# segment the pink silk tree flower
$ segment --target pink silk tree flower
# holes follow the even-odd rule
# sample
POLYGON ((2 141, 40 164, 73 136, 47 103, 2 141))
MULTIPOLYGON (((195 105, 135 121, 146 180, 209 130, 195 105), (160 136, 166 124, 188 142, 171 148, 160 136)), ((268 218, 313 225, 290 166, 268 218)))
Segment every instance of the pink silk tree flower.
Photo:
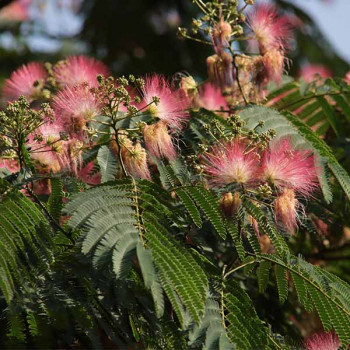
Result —
POLYGON ((247 15, 247 23, 254 33, 259 45, 260 52, 264 54, 269 51, 275 49, 284 51, 290 47, 290 41, 293 37, 291 21, 288 16, 283 15, 279 16, 277 9, 273 4, 263 3, 256 6, 254 10, 247 15))
POLYGON ((271 183, 280 189, 289 188, 302 195, 309 196, 319 185, 313 156, 311 151, 307 150, 298 150, 294 149, 289 138, 285 138, 275 142, 273 142, 269 149, 265 151, 262 162, 262 166, 260 170, 262 180, 267 181, 271 183))
POLYGON ((53 100, 53 108, 58 122, 62 124, 67 132, 74 135, 82 135, 86 123, 101 113, 101 104, 94 92, 85 84, 73 87, 67 86, 61 91, 59 91, 53 100))
POLYGON ((203 85, 199 90, 199 95, 197 99, 196 100, 196 106, 201 107, 211 111, 218 112, 223 109, 228 111, 228 108, 227 103, 225 98, 222 94, 220 89, 211 84, 207 84, 203 85))
POLYGON ((282 194, 277 197, 274 202, 274 212, 276 221, 281 223, 289 232, 293 234, 294 230, 297 226, 297 214, 298 202, 295 196, 294 189, 287 188, 283 190, 282 194))
POLYGON ((20 169, 19 165, 17 161, 18 160, 12 159, 4 159, 0 158, 0 169, 3 168, 5 168, 9 170, 10 172, 15 173, 19 171, 20 169))
POLYGON ((35 134, 29 136, 29 140, 31 148, 31 157, 34 161, 35 166, 40 173, 51 173, 49 172, 58 173, 61 169, 57 153, 61 151, 62 145, 64 141, 61 140, 60 133, 62 130, 62 126, 56 122, 51 123, 47 123, 43 124, 40 128, 35 134))
POLYGON ((29 8, 31 0, 16 0, 5 6, 0 10, 0 21, 3 22, 22 22, 28 20, 29 16, 29 8))
POLYGON ((23 95, 31 102, 40 96, 43 87, 46 79, 48 75, 42 63, 32 62, 24 65, 19 68, 11 74, 10 78, 6 79, 4 84, 2 93, 4 98, 8 101, 12 101, 17 99, 23 95))
POLYGON ((94 172, 94 163, 92 160, 79 170, 78 169, 77 177, 82 180, 82 181, 91 185, 96 185, 100 184, 101 180, 101 173, 99 172, 94 172))
POLYGON ((68 57, 65 61, 61 61, 56 64, 53 68, 53 74, 56 80, 61 87, 68 86, 72 87, 83 83, 87 83, 91 87, 98 87, 97 75, 101 75, 108 76, 109 72, 108 68, 102 63, 92 58, 81 55, 79 56, 72 56, 68 57))
POLYGON ((344 79, 347 84, 350 85, 350 71, 348 72, 347 73, 344 79))
POLYGON ((321 332, 323 333, 315 334, 313 335, 306 340, 305 345, 306 350, 338 350, 341 345, 340 341, 338 337, 334 332, 327 333, 321 332))
POLYGON ((317 64, 310 64, 301 68, 300 73, 299 71, 299 76, 305 80, 305 82, 309 83, 316 79, 318 77, 323 78, 327 78, 331 76, 332 74, 331 72, 326 66, 317 64))
POLYGON ((211 151, 203 156, 204 163, 203 167, 204 173, 208 175, 209 179, 209 184, 214 187, 218 187, 234 183, 246 184, 254 181, 257 177, 259 162, 253 151, 246 151, 246 145, 241 141, 237 139, 230 142, 225 142, 212 147, 211 151))
POLYGON ((143 131, 143 135, 145 143, 146 148, 150 155, 154 157, 159 159, 163 157, 172 160, 176 158, 176 153, 172 138, 168 131, 167 125, 165 121, 160 120, 157 123, 149 125, 145 125, 143 131))
POLYGON ((170 128, 175 129, 181 129, 184 122, 188 119, 189 115, 187 110, 189 107, 189 101, 177 90, 173 89, 163 76, 159 75, 153 75, 145 78, 145 84, 142 90, 144 103, 148 104, 147 110, 151 115, 167 123, 170 128), (157 103, 153 102, 155 97, 159 97, 159 102, 157 103))
POLYGON ((274 81, 275 83, 280 84, 282 80, 285 58, 281 50, 270 50, 263 55, 262 60, 264 68, 266 80, 266 84, 270 81, 274 81))
POLYGON ((147 154, 145 149, 141 145, 138 140, 134 145, 131 140, 124 136, 125 137, 120 137, 121 149, 122 159, 127 172, 132 176, 137 178, 141 178, 151 180, 151 175, 148 167, 147 160, 147 154))

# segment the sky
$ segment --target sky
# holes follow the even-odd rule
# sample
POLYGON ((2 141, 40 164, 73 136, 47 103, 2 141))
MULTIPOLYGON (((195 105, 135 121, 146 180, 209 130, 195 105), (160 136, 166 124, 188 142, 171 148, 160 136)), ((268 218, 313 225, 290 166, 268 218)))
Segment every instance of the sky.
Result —
MULTIPOLYGON (((79 32, 83 23, 83 18, 66 9, 71 2, 80 0, 48 0, 44 17, 37 8, 33 7, 31 11, 32 18, 36 19, 36 25, 29 36, 27 42, 33 51, 46 51, 50 52, 58 50, 62 43, 54 37, 58 34, 73 35, 79 32), (50 34, 50 38, 48 39, 46 34, 50 34), (41 33, 44 28, 45 33, 41 33)), ((287 0, 297 5, 307 12, 316 22, 319 25, 320 29, 333 46, 340 56, 350 63, 350 23, 349 19, 350 11, 350 0, 287 0)), ((7 35, 0 35, 0 46, 11 47, 14 43, 13 38, 7 35)), ((24 31, 26 29, 24 24, 24 31)))
POLYGON ((341 57, 350 62, 350 0, 305 0, 288 0, 297 5, 310 15, 316 22, 319 26, 320 29, 336 50, 341 57))

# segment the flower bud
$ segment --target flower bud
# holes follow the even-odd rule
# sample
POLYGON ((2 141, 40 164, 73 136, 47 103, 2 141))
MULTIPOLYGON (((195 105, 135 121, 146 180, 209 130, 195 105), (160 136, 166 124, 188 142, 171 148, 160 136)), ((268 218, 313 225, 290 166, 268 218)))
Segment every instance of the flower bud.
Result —
POLYGON ((242 202, 240 198, 240 193, 238 192, 234 192, 233 194, 229 192, 224 194, 223 194, 221 198, 220 205, 221 209, 226 217, 231 217, 235 215, 240 207, 242 202))

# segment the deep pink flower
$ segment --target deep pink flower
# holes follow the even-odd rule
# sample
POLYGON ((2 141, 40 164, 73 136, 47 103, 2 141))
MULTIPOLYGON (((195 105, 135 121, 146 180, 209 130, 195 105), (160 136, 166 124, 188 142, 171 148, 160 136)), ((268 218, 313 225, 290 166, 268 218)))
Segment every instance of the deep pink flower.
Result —
POLYGON ((65 61, 62 61, 56 64, 53 69, 54 73, 54 76, 61 87, 66 86, 74 86, 79 85, 83 83, 88 83, 90 87, 98 87, 97 76, 100 75, 109 76, 109 71, 107 67, 102 63, 92 58, 81 55, 79 56, 72 56, 68 57, 65 61))
POLYGON ((235 141, 222 143, 213 147, 210 152, 203 156, 204 162, 204 171, 209 177, 209 183, 214 186, 223 186, 232 183, 241 183, 243 184, 252 182, 256 177, 259 163, 254 152, 246 152, 246 147, 244 143, 237 139, 233 140, 235 141))
POLYGON ((101 113, 101 104, 97 97, 85 83, 81 85, 72 87, 67 86, 54 97, 53 102, 53 106, 57 120, 65 127, 67 132, 78 135, 81 134, 87 122, 101 113))
POLYGON ((322 78, 327 78, 331 76, 332 74, 330 70, 325 66, 323 65, 314 64, 310 64, 303 67, 302 68, 299 73, 299 76, 303 78, 308 83, 312 81, 318 76, 322 78))
POLYGON ((142 90, 145 104, 148 105, 147 111, 155 117, 166 122, 171 128, 180 129, 182 125, 188 118, 188 114, 187 110, 189 106, 189 101, 180 94, 179 91, 172 89, 170 85, 162 75, 153 75, 145 78, 145 85, 142 90), (155 96, 161 99, 157 105, 152 101, 155 96))
POLYGON ((200 107, 205 108, 205 109, 218 112, 222 109, 227 110, 228 108, 227 103, 225 98, 222 94, 220 90, 211 84, 206 84, 201 88, 199 90, 199 97, 196 104, 200 107))
POLYGON ((22 66, 11 74, 10 78, 6 79, 4 84, 3 91, 3 97, 9 101, 12 101, 17 99, 22 95, 26 97, 30 101, 32 101, 40 96, 41 91, 44 85, 45 81, 47 77, 47 73, 42 63, 33 62, 22 66))
POLYGON ((266 150, 263 157, 261 172, 261 176, 262 180, 270 182, 280 189, 286 188, 290 188, 303 195, 308 196, 318 187, 318 183, 317 174, 314 162, 314 158, 311 151, 307 150, 297 150, 293 148, 288 137, 272 143, 270 149, 266 150))
POLYGON ((291 22, 289 18, 285 15, 279 16, 277 9, 273 4, 263 3, 256 6, 254 10, 247 15, 247 22, 249 26, 253 31, 258 42, 260 51, 263 54, 273 49, 282 50, 288 49, 290 45, 290 41, 293 37, 291 22))
POLYGON ((101 181, 101 173, 99 172, 94 171, 94 163, 92 160, 78 171, 77 177, 82 180, 82 181, 91 185, 98 185, 101 181))
POLYGON ((305 344, 306 350, 338 350, 341 344, 338 337, 334 332, 329 333, 325 333, 323 332, 321 333, 312 335, 311 337, 306 340, 305 344))
POLYGON ((160 158, 164 157, 170 160, 174 159, 176 157, 176 153, 171 135, 169 134, 166 122, 161 120, 156 123, 149 125, 145 125, 143 132, 144 139, 146 148, 150 155, 156 158, 160 158))

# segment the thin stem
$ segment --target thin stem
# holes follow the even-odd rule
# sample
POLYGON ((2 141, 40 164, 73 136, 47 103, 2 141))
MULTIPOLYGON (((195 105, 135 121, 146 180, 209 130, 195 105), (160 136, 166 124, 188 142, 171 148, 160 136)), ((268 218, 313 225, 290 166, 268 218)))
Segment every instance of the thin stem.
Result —
POLYGON ((343 90, 338 92, 332 93, 327 93, 316 95, 316 94, 306 97, 301 98, 297 100, 291 102, 283 106, 279 107, 278 108, 279 111, 281 111, 291 106, 300 102, 309 100, 314 98, 326 96, 331 96, 344 94, 343 90))
POLYGON ((241 93, 243 99, 245 104, 246 104, 247 106, 248 102, 244 94, 243 89, 240 82, 239 75, 239 70, 237 65, 235 61, 236 56, 233 51, 231 47, 229 47, 230 53, 231 51, 232 59, 233 57, 232 63, 236 71, 236 78, 237 84, 241 93))
POLYGON ((125 167, 122 157, 122 150, 119 138, 119 130, 115 128, 114 127, 115 135, 115 141, 117 145, 118 149, 118 156, 119 162, 121 166, 124 176, 128 177, 128 174, 125 167))
POLYGON ((272 343, 276 346, 278 350, 283 350, 283 347, 280 346, 270 334, 268 334, 268 337, 272 343))
POLYGON ((227 266, 228 265, 224 265, 222 272, 222 285, 220 294, 221 302, 221 312, 222 324, 225 330, 226 330, 225 318, 225 314, 224 309, 225 309, 224 300, 224 295, 225 281, 227 274, 225 274, 227 266))
POLYGON ((231 270, 224 275, 224 279, 225 279, 230 275, 235 272, 245 267, 246 266, 256 263, 256 259, 255 259, 251 261, 250 261, 239 266, 231 270))

